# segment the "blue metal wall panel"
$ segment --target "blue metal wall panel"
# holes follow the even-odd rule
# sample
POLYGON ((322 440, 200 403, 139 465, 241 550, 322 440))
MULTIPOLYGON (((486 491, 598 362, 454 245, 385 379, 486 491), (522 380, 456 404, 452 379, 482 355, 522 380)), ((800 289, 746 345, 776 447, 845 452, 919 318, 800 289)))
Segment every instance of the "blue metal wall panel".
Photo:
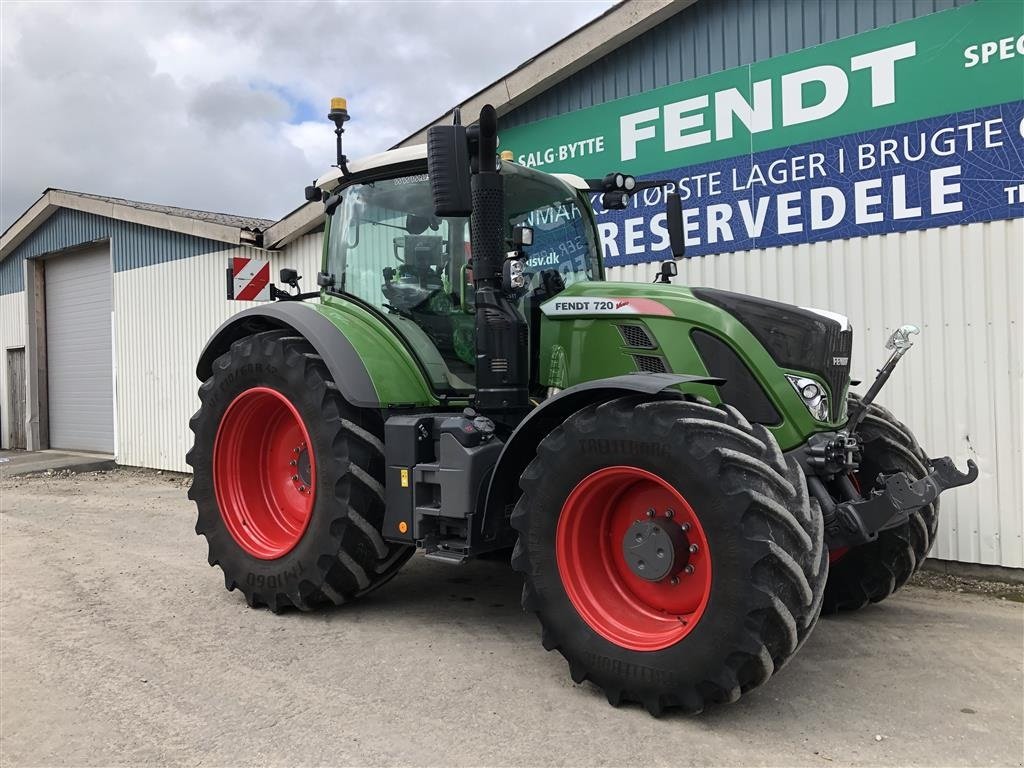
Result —
POLYGON ((502 127, 517 126, 780 55, 913 18, 968 4, 974 0, 700 0, 623 46, 615 50, 502 117, 502 127))
POLYGON ((0 295, 17 292, 24 290, 23 260, 100 240, 110 239, 114 272, 132 269, 233 248, 231 244, 155 228, 70 209, 60 209, 44 222, 12 253, 0 263, 0 295))

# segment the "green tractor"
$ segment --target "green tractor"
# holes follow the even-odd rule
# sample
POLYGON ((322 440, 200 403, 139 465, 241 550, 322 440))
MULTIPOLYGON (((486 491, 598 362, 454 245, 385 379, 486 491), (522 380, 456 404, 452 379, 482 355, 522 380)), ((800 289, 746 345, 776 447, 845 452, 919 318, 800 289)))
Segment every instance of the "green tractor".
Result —
MULTIPOLYGON (((713 289, 672 285, 676 261, 666 261, 655 284, 606 282, 591 196, 597 190, 605 207, 619 208, 642 183, 620 173, 593 180, 538 172, 497 156, 496 111, 486 106, 475 124, 433 127, 426 146, 393 150, 349 165, 340 143, 348 111, 339 99, 330 110, 338 139, 337 165, 306 191, 327 210, 319 291, 309 294, 273 289, 277 301, 238 313, 213 334, 198 362, 200 408, 191 421, 193 482, 189 496, 198 504, 197 533, 208 538, 209 560, 253 607, 310 610, 353 600, 386 584, 416 551, 449 566, 504 549, 524 580, 523 607, 539 616, 544 647, 564 655, 573 681, 591 680, 612 702, 637 701, 654 715, 675 706, 691 713, 738 697, 768 680, 805 642, 820 613, 859 608, 899 590, 925 559, 936 534, 939 493, 977 478, 976 466, 961 474, 949 458, 929 459, 909 429, 872 401, 918 330, 906 325, 890 338, 891 355, 862 399, 848 392, 852 330, 843 316, 713 289)), ((666 195, 666 235, 675 258, 683 256, 679 197, 666 195)), ((295 271, 282 269, 282 280, 299 290, 295 271)))

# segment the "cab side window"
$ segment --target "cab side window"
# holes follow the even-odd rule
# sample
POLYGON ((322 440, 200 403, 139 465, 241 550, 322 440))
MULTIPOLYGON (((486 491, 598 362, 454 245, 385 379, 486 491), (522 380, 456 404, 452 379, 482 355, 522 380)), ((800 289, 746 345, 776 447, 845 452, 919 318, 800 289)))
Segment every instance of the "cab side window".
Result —
POLYGON ((344 191, 342 204, 331 220, 328 265, 342 291, 378 308, 396 326, 417 353, 438 389, 472 389, 474 363, 471 272, 468 262, 468 218, 439 218, 433 215, 432 200, 426 176, 357 184, 344 191))

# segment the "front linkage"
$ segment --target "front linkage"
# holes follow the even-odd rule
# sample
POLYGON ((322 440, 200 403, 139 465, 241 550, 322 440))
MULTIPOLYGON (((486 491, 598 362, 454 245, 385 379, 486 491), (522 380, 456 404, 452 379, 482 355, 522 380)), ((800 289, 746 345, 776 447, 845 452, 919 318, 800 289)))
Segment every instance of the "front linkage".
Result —
POLYGON ((816 434, 804 445, 792 452, 804 470, 809 490, 822 507, 829 550, 864 544, 877 539, 879 531, 905 524, 911 512, 935 501, 942 492, 974 482, 978 476, 978 468, 973 460, 968 459, 968 472, 960 472, 950 457, 929 459, 929 474, 917 480, 902 471, 879 476, 873 488, 860 491, 850 479, 859 467, 861 459, 861 443, 857 430, 869 408, 900 360, 913 345, 911 336, 919 333, 917 326, 905 325, 893 332, 885 346, 892 352, 866 394, 851 413, 845 430, 816 434), (825 484, 831 484, 845 500, 838 502, 825 484))

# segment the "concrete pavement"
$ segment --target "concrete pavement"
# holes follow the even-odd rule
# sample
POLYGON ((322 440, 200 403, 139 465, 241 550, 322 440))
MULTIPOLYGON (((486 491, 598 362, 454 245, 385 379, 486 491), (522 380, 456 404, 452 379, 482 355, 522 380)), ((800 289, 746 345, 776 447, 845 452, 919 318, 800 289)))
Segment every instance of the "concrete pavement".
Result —
POLYGON ((0 478, 5 478, 41 472, 67 470, 75 472, 89 472, 99 470, 113 469, 116 465, 112 456, 103 454, 56 450, 34 451, 10 450, 0 450, 0 478))
POLYGON ((207 567, 205 542, 194 535, 194 508, 185 498, 187 478, 121 470, 106 474, 0 480, 0 731, 1 765, 617 765, 1021 765, 1024 605, 1011 599, 910 587, 880 606, 821 623, 790 665, 752 695, 698 717, 669 716, 656 721, 638 707, 610 708, 596 688, 574 685, 560 656, 543 652, 535 620, 519 611, 520 582, 502 561, 483 561, 456 568, 414 558, 392 583, 360 603, 319 613, 278 615, 248 609, 239 594, 225 592, 220 571, 207 567))

